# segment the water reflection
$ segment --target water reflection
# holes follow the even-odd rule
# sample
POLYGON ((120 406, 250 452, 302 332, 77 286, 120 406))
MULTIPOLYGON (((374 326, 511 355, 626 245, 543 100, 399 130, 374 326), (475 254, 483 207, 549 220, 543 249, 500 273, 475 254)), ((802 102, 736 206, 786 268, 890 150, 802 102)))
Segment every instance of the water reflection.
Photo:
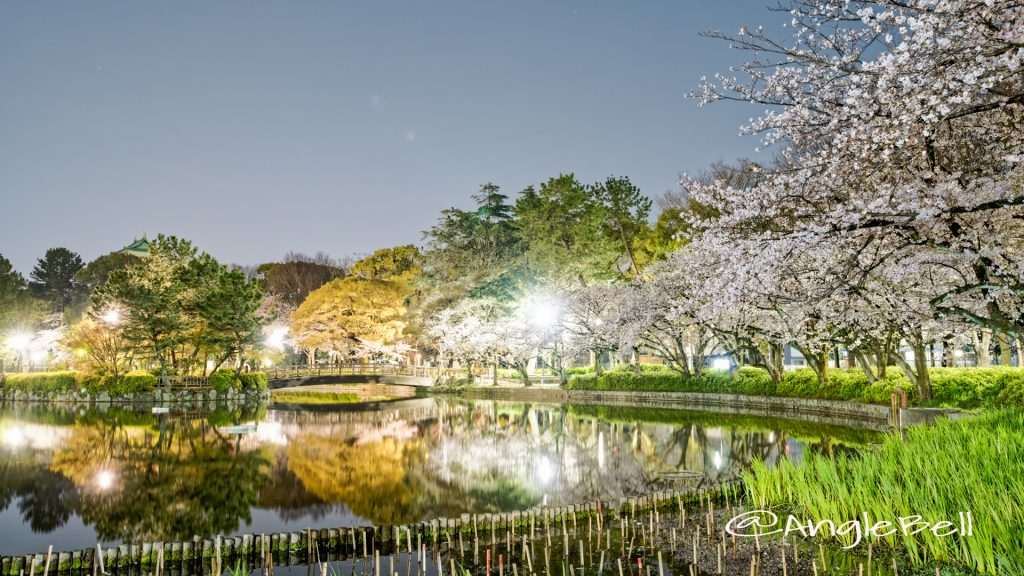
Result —
POLYGON ((63 549, 122 541, 169 541, 216 534, 296 530, 312 526, 406 523, 467 512, 491 512, 629 496, 656 488, 693 487, 736 478, 756 457, 771 462, 812 452, 828 453, 874 439, 871 433, 767 419, 647 409, 455 401, 422 398, 334 409, 174 413, 160 416, 121 410, 72 412, 0 409, 0 554, 20 554, 44 550, 49 543, 63 549))

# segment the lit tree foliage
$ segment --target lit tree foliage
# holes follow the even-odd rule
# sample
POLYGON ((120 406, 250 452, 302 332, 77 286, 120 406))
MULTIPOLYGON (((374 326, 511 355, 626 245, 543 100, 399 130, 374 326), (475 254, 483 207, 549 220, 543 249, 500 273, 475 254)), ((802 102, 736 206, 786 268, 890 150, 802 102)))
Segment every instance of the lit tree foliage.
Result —
POLYGON ((404 325, 406 287, 402 283, 380 280, 371 280, 353 276, 343 279, 334 280, 313 292, 291 315, 291 335, 298 346, 307 351, 309 360, 313 362, 316 349, 344 356, 350 355, 362 340, 382 344, 392 344, 400 338, 404 325))

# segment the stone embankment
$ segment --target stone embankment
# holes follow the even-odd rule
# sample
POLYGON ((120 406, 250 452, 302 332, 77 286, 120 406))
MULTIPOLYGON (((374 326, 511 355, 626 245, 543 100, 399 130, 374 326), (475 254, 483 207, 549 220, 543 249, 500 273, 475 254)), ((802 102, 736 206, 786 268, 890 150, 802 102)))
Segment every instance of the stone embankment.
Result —
POLYGON ((114 395, 102 391, 94 395, 86 391, 72 392, 51 392, 47 393, 4 390, 0 388, 0 402, 9 403, 40 403, 44 404, 87 405, 152 404, 158 405, 169 404, 180 405, 184 407, 199 407, 211 404, 246 404, 264 402, 270 399, 269 390, 260 390, 239 391, 230 389, 224 393, 211 390, 155 391, 114 395))
POLYGON ((960 414, 957 410, 917 408, 898 409, 895 413, 890 406, 833 400, 735 394, 688 392, 653 392, 570 390, 553 387, 511 387, 474 386, 462 388, 438 388, 430 390, 432 394, 451 394, 470 399, 534 402, 569 403, 573 404, 661 408, 684 410, 709 410, 717 413, 767 416, 857 428, 884 429, 931 422, 940 417, 955 417, 960 414))

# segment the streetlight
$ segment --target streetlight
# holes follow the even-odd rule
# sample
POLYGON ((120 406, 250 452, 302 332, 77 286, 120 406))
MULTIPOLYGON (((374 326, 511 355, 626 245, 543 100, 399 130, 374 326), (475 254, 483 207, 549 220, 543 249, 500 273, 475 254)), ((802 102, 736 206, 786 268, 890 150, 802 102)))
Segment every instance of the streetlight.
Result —
POLYGON ((549 302, 541 301, 532 303, 527 310, 530 323, 541 328, 546 328, 555 324, 558 319, 558 308, 549 302))
POLYGON ((17 332, 8 336, 7 343, 7 347, 16 352, 16 371, 20 372, 22 368, 22 362, 31 344, 32 338, 29 334, 22 332, 17 332))
POLYGON ((121 320, 121 316, 119 310, 115 308, 110 308, 102 317, 104 322, 111 326, 115 326, 119 324, 121 320))

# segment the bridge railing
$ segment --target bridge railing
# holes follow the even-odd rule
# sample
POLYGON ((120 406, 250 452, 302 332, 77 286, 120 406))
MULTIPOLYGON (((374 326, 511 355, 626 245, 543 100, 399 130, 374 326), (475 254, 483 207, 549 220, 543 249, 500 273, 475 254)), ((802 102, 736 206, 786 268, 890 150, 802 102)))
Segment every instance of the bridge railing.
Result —
POLYGON ((432 378, 436 379, 441 371, 436 367, 384 364, 335 364, 333 365, 297 365, 277 366, 265 369, 268 380, 278 380, 305 377, 355 375, 397 375, 432 378))

